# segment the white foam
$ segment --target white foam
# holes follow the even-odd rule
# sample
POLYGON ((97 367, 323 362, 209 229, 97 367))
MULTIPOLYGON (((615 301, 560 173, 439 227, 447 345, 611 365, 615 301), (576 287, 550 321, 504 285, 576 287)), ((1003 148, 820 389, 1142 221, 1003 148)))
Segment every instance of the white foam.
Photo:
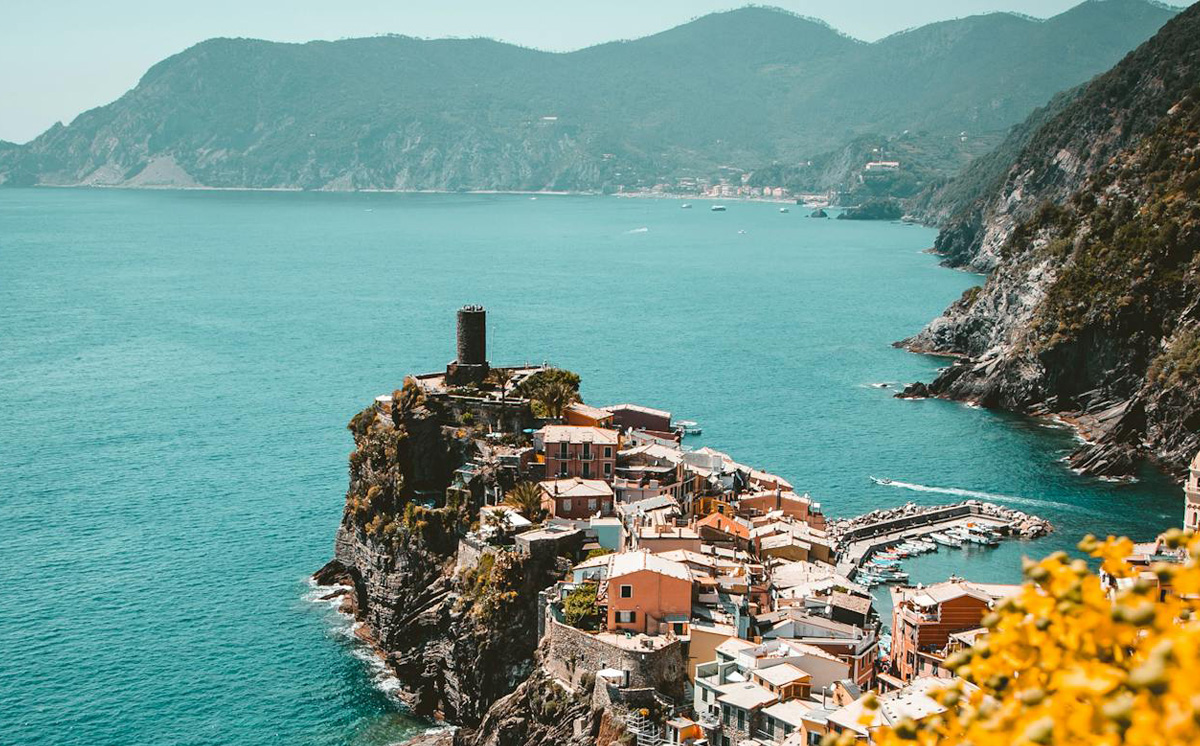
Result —
POLYGON ((646 233, 651 230, 647 227, 639 227, 626 231, 626 234, 631 234, 646 233))
POLYGON ((960 497, 978 499, 989 501, 1001 501, 1035 506, 1044 505, 1050 505, 1067 510, 1078 511, 1083 510, 1077 506, 1050 500, 1036 499, 958 488, 938 487, 898 481, 894 480, 882 486, 888 486, 916 491, 951 495, 960 497))

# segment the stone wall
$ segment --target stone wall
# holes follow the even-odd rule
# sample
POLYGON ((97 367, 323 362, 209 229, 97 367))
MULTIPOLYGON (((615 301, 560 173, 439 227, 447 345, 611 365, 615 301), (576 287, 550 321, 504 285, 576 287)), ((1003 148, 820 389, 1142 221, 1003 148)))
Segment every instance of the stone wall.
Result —
POLYGON ((460 422, 464 414, 470 413, 473 426, 484 425, 501 432, 517 432, 536 425, 527 399, 511 398, 503 402, 491 399, 467 396, 447 395, 442 399, 453 420, 460 422))
POLYGON ((545 637, 540 645, 543 655, 543 667, 554 676, 576 687, 585 671, 594 674, 605 667, 629 672, 628 689, 654 689, 676 700, 683 697, 683 683, 686 677, 686 657, 682 641, 676 640, 654 650, 628 650, 609 643, 595 635, 568 626, 549 616, 545 620, 545 637))

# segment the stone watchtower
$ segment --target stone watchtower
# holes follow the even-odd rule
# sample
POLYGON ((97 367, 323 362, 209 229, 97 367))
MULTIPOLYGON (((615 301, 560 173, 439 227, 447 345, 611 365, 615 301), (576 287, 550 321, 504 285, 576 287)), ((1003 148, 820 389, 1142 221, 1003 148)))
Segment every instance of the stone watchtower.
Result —
POLYGON ((457 311, 457 358, 446 367, 446 382, 452 385, 479 384, 485 379, 490 369, 486 357, 486 309, 480 305, 465 305, 457 311))
POLYGON ((1200 453, 1197 453, 1190 464, 1188 477, 1185 486, 1185 499, 1184 528, 1200 531, 1200 453))

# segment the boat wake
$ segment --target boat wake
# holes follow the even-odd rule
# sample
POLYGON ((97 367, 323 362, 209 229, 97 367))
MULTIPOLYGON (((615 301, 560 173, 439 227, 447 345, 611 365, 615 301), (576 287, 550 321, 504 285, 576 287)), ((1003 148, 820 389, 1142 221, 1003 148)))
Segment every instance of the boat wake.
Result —
POLYGON ((892 480, 875 480, 877 484, 920 492, 943 494, 972 499, 978 499, 988 501, 997 501, 1034 506, 1052 506, 1062 509, 1078 512, 1084 510, 1078 506, 1051 500, 1037 499, 958 488, 931 486, 892 480))
POLYGON ((631 234, 646 233, 651 230, 647 227, 639 227, 626 231, 626 234, 631 234))

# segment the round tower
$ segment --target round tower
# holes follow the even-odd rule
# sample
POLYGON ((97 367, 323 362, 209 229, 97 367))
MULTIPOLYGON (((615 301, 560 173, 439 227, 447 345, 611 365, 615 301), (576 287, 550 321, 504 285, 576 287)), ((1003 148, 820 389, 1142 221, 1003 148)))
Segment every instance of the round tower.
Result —
POLYGON ((1190 464, 1188 477, 1185 486, 1185 499, 1184 528, 1200 531, 1200 453, 1197 453, 1190 464))
POLYGON ((453 385, 478 384, 483 382, 489 371, 486 350, 486 309, 480 305, 465 305, 457 311, 456 360, 447 366, 446 377, 447 382, 453 385))
POLYGON ((486 365, 486 311, 482 305, 468 305, 459 309, 457 313, 457 358, 456 362, 460 365, 486 365))

